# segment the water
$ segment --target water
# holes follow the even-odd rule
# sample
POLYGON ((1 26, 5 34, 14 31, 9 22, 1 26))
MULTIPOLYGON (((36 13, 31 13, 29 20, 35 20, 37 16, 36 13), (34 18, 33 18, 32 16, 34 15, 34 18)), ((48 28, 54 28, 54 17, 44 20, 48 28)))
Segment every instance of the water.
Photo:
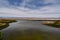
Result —
POLYGON ((17 29, 15 30, 25 29, 32 28, 39 29, 41 31, 54 32, 55 32, 59 33, 60 31, 59 32, 60 28, 56 28, 48 26, 41 24, 42 21, 19 21, 17 22, 11 23, 9 27, 2 30, 4 31, 7 30, 5 31, 9 30, 13 30, 17 29))
MULTIPOLYGON (((10 26, 2 30, 4 38, 6 38, 7 34, 9 36, 11 33, 14 33, 14 30, 16 33, 17 31, 21 31, 21 30, 34 29, 41 31, 41 32, 46 32, 46 33, 42 33, 42 35, 45 35, 45 37, 47 38, 46 36, 48 32, 51 37, 56 37, 56 40, 59 40, 59 38, 58 35, 60 35, 60 28, 54 28, 54 27, 46 26, 46 25, 44 25, 41 23, 42 21, 20 21, 19 19, 18 22, 10 23, 10 26)), ((46 39, 47 40, 47 39, 46 39)), ((51 40, 52 40, 52 39, 51 40)), ((55 40, 55 39, 54 40, 55 40)))

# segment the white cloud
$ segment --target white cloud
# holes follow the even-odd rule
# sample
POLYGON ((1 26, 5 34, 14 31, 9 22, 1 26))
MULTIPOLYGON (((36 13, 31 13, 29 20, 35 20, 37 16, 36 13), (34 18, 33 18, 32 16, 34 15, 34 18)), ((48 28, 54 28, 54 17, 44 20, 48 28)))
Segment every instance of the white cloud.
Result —
MULTIPOLYGON (((7 1, 4 1, 3 3, 6 3, 3 5, 1 4, 1 6, 3 6, 3 7, 0 7, 0 16, 15 16, 15 17, 60 17, 60 5, 52 5, 52 6, 46 6, 38 9, 33 10, 33 9, 26 8, 24 7, 25 3, 22 3, 23 5, 21 7, 19 6, 17 8, 16 6, 13 6, 10 8, 10 7, 6 7, 6 5, 9 5, 10 6, 7 1), (5 5, 5 6, 4 6, 5 5)), ((48 1, 46 0, 46 2, 52 2, 52 0, 48 1)), ((2 0, 0 0, 1 2, 2 0)), ((25 1, 28 1, 28 0, 25 1)), ((54 0, 53 1, 54 2, 54 0)), ((30 0, 29 0, 30 1, 30 0)))

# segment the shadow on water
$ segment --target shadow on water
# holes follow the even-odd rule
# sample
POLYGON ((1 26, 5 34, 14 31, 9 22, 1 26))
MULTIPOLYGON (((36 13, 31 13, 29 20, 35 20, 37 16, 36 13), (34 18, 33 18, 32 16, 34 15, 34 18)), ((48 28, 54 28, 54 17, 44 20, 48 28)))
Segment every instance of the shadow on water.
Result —
POLYGON ((18 22, 12 23, 11 22, 10 26, 5 29, 2 30, 3 34, 3 40, 60 40, 60 30, 59 32, 60 29, 58 28, 54 28, 49 26, 43 25, 40 23, 43 21, 22 21, 18 20, 18 22))

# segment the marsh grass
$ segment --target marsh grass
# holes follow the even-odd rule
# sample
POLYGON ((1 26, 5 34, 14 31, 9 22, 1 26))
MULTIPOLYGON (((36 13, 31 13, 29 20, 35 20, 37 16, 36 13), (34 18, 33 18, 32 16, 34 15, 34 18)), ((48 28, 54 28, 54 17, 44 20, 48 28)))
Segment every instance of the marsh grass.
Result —
POLYGON ((60 28, 60 24, 44 24, 52 27, 60 28))
POLYGON ((0 30, 5 28, 9 26, 9 23, 16 22, 16 20, 10 20, 4 19, 0 19, 0 30))
POLYGON ((48 23, 46 24, 47 23, 43 24, 46 25, 53 27, 60 28, 60 20, 56 20, 58 21, 52 21, 55 23, 48 23))
POLYGON ((0 40, 2 40, 2 32, 0 32, 0 40))

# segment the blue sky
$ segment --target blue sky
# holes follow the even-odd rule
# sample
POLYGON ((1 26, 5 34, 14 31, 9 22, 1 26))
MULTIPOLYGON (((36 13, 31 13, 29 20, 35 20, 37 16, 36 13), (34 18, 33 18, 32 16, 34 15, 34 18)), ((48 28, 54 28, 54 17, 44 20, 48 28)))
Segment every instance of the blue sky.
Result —
POLYGON ((44 17, 42 18, 49 17, 58 17, 56 18, 60 17, 60 0, 0 0, 0 17, 37 17, 39 18, 44 17))

